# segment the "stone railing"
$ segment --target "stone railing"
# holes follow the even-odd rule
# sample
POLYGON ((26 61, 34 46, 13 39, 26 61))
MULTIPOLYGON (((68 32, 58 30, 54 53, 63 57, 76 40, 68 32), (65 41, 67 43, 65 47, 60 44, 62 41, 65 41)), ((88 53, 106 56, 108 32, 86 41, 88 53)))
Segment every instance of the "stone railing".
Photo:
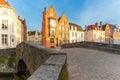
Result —
POLYGON ((71 43, 62 45, 62 48, 71 48, 75 47, 82 48, 89 48, 101 50, 113 52, 119 53, 120 51, 120 45, 114 44, 98 43, 96 42, 79 42, 75 43, 71 43))
POLYGON ((17 57, 16 55, 17 61, 18 64, 19 60, 19 59, 23 59, 23 60, 28 68, 31 74, 31 76, 26 80, 64 80, 60 78, 63 77, 60 75, 63 75, 62 70, 65 69, 66 69, 66 63, 67 57, 66 53, 60 53, 57 51, 53 49, 48 48, 32 43, 27 42, 23 42, 17 46, 16 51, 17 57))
POLYGON ((66 65, 66 61, 67 57, 66 59, 66 54, 60 53, 62 54, 54 54, 42 65, 32 74, 33 75, 26 80, 64 80, 60 78, 63 77, 61 75, 62 73, 63 75, 62 70, 65 69, 66 65))

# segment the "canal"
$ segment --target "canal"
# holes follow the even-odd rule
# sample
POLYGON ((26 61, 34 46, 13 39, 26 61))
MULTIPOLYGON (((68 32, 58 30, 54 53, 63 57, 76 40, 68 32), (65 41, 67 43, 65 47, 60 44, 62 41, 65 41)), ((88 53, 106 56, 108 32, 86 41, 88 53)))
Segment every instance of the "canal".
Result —
POLYGON ((6 76, 0 76, 0 80, 14 80, 13 77, 14 76, 8 76, 10 77, 6 76))
POLYGON ((13 73, 0 73, 0 80, 14 80, 14 78, 13 73))

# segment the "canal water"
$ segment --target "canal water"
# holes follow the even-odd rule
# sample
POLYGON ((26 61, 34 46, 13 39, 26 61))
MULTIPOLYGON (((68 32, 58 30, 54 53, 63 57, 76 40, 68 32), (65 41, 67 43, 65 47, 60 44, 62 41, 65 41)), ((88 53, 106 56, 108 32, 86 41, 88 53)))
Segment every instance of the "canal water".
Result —
POLYGON ((0 80, 14 80, 12 76, 11 77, 9 76, 10 77, 6 76, 0 76, 0 80))
POLYGON ((4 73, 0 73, 0 80, 14 80, 14 78, 13 73, 5 74, 6 73, 2 74, 4 73))

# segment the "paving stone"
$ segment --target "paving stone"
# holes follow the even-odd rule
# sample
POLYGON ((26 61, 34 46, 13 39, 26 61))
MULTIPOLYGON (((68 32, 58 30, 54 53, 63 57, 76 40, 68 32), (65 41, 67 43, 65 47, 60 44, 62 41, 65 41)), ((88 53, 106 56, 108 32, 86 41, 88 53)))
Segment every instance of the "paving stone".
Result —
POLYGON ((81 48, 72 48, 68 49, 63 49, 59 52, 62 52, 67 53, 67 58, 68 68, 69 76, 69 80, 120 80, 120 55, 116 54, 109 53, 102 51, 93 50, 81 48))

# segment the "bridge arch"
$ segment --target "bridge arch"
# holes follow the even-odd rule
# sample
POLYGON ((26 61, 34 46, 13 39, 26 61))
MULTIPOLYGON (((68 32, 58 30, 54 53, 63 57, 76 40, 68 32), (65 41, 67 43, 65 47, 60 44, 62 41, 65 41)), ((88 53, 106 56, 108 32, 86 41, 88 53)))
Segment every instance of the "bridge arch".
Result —
POLYGON ((25 63, 23 59, 21 59, 18 61, 17 72, 17 77, 18 75, 20 79, 21 78, 26 77, 26 78, 30 76, 31 75, 29 69, 28 69, 26 64, 25 63))

